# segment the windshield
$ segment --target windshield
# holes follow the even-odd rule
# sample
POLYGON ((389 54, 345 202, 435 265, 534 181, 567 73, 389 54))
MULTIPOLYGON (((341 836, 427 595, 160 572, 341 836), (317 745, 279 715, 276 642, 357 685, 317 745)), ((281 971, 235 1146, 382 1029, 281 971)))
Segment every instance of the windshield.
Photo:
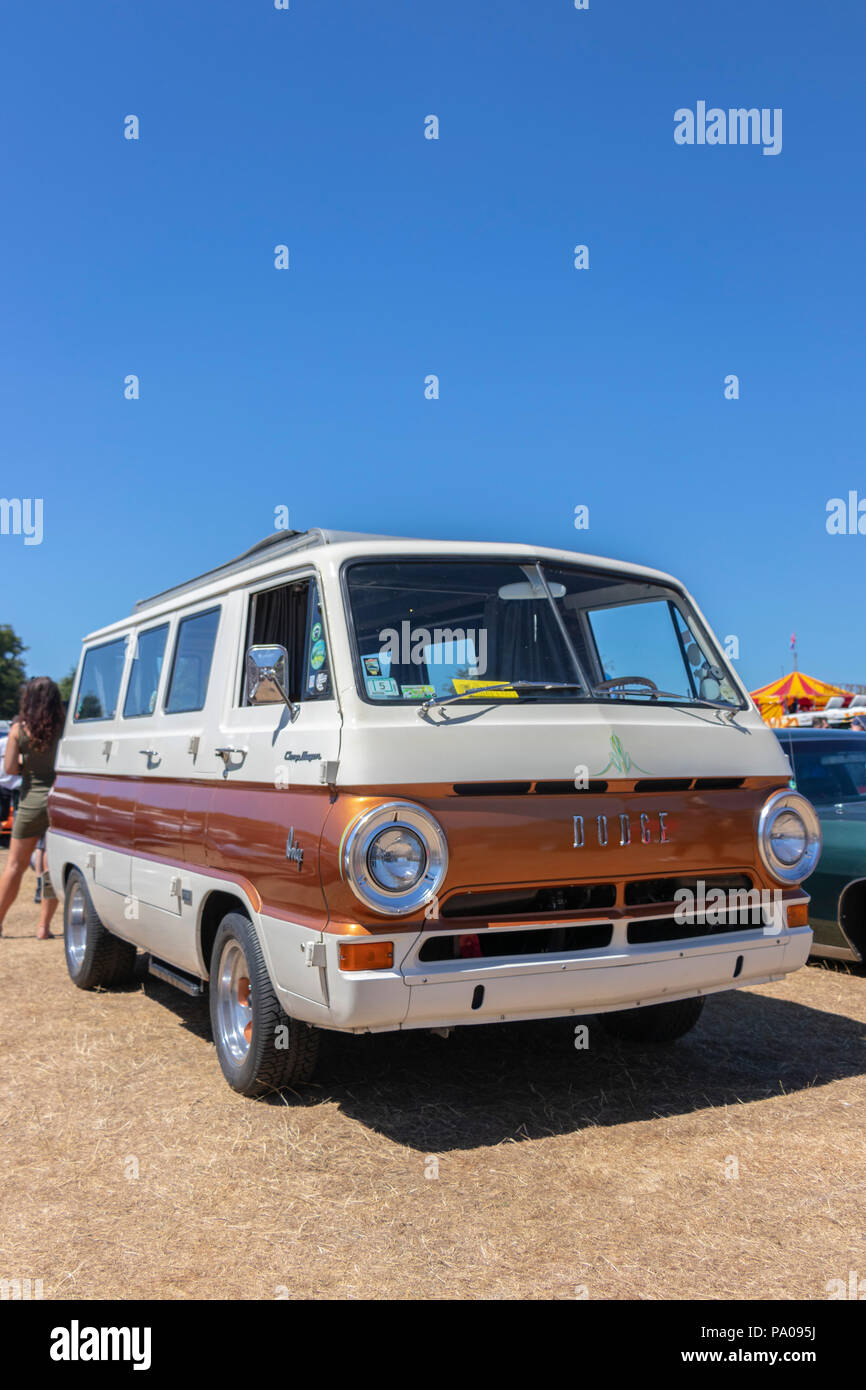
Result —
POLYGON ((475 700, 627 701, 693 704, 719 702, 737 709, 744 706, 718 653, 698 627, 682 596, 662 585, 570 566, 456 559, 355 562, 346 569, 345 578, 361 695, 375 703, 415 703, 458 696, 475 700))
POLYGON ((786 746, 794 766, 797 790, 817 805, 866 800, 866 738, 858 734, 848 740, 833 739, 823 735, 820 743, 799 744, 794 738, 786 740, 786 746))

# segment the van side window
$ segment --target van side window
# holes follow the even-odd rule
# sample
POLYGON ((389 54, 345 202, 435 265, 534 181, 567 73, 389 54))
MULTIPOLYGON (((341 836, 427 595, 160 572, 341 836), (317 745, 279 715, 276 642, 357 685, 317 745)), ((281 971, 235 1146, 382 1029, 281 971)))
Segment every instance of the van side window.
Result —
POLYGON ((122 714, 126 718, 145 716, 154 713, 168 630, 168 623, 139 633, 137 640, 137 650, 132 666, 122 714))
POLYGON ((216 608, 181 619, 178 627, 169 689, 165 707, 167 713, 200 711, 205 704, 215 641, 219 622, 220 609, 216 608))
POLYGON ((305 656, 303 700, 311 700, 332 698, 332 688, 329 657, 317 583, 310 581, 310 590, 307 614, 307 623, 304 650, 305 656))
MULTIPOLYGON (((287 693, 293 701, 324 699, 332 698, 329 658, 317 585, 313 579, 306 579, 251 595, 245 651, 252 645, 279 645, 285 647, 289 657, 287 693)), ((242 704, 247 704, 245 679, 239 696, 242 704)))
POLYGON ((126 653, 126 636, 89 650, 85 654, 77 695, 74 718, 75 722, 114 718, 126 653))

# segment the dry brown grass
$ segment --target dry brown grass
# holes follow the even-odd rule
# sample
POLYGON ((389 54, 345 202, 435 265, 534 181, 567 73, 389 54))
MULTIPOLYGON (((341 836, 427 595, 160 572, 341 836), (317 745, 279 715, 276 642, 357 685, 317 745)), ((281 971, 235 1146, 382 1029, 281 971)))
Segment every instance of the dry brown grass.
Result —
POLYGON ((864 1170, 866 977, 808 967, 782 984, 714 997, 696 1032, 667 1050, 643 1052, 610 1042, 591 1024, 589 1052, 575 1051, 569 1022, 463 1029, 447 1041, 425 1034, 329 1037, 317 1085, 257 1104, 233 1095, 222 1080, 210 1041, 206 1006, 150 979, 124 993, 88 994, 75 990, 66 974, 61 941, 37 943, 30 875, 0 942, 2 1025, 0 1140, 3 1158, 0 1277, 43 1278, 45 1298, 273 1298, 282 1285, 291 1298, 574 1298, 582 1285, 590 1298, 825 1298, 827 1280, 866 1273, 864 1170), (438 1157, 439 1178, 425 1178, 428 1156, 438 1157), (729 1155, 739 1160, 739 1179, 725 1178, 729 1155))

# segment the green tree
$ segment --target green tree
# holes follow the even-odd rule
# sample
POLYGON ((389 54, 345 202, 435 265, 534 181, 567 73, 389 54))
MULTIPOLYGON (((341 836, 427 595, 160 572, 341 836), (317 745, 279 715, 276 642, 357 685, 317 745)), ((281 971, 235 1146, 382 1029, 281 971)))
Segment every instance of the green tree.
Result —
POLYGON ((76 672, 76 668, 73 666, 67 675, 60 679, 57 684, 64 704, 67 706, 71 698, 72 691, 76 672))
POLYGON ((0 718, 11 720, 18 711, 20 685, 26 680, 25 665, 21 657, 27 649, 12 627, 7 625, 0 625, 0 718))

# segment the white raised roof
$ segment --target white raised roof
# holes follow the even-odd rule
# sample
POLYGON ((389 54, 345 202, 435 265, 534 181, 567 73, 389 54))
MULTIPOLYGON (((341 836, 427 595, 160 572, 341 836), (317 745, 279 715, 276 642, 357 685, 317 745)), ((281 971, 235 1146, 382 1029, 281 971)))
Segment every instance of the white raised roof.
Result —
MULTIPOLYGON (((510 556, 521 559, 544 558, 562 563, 579 564, 641 580, 667 583, 682 589, 680 581, 661 571, 627 562, 569 550, 521 543, 462 540, 423 539, 390 535, 312 528, 305 531, 279 531, 267 536, 236 557, 211 570, 136 602, 131 616, 133 620, 144 613, 150 616, 176 608, 178 598, 200 593, 202 598, 209 598, 231 587, 236 576, 257 570, 264 576, 280 573, 282 561, 297 554, 325 547, 332 551, 336 566, 352 556, 399 555, 405 557, 409 550, 413 555, 510 556)), ((86 641, 107 635, 129 624, 127 616, 88 634, 86 641)))

